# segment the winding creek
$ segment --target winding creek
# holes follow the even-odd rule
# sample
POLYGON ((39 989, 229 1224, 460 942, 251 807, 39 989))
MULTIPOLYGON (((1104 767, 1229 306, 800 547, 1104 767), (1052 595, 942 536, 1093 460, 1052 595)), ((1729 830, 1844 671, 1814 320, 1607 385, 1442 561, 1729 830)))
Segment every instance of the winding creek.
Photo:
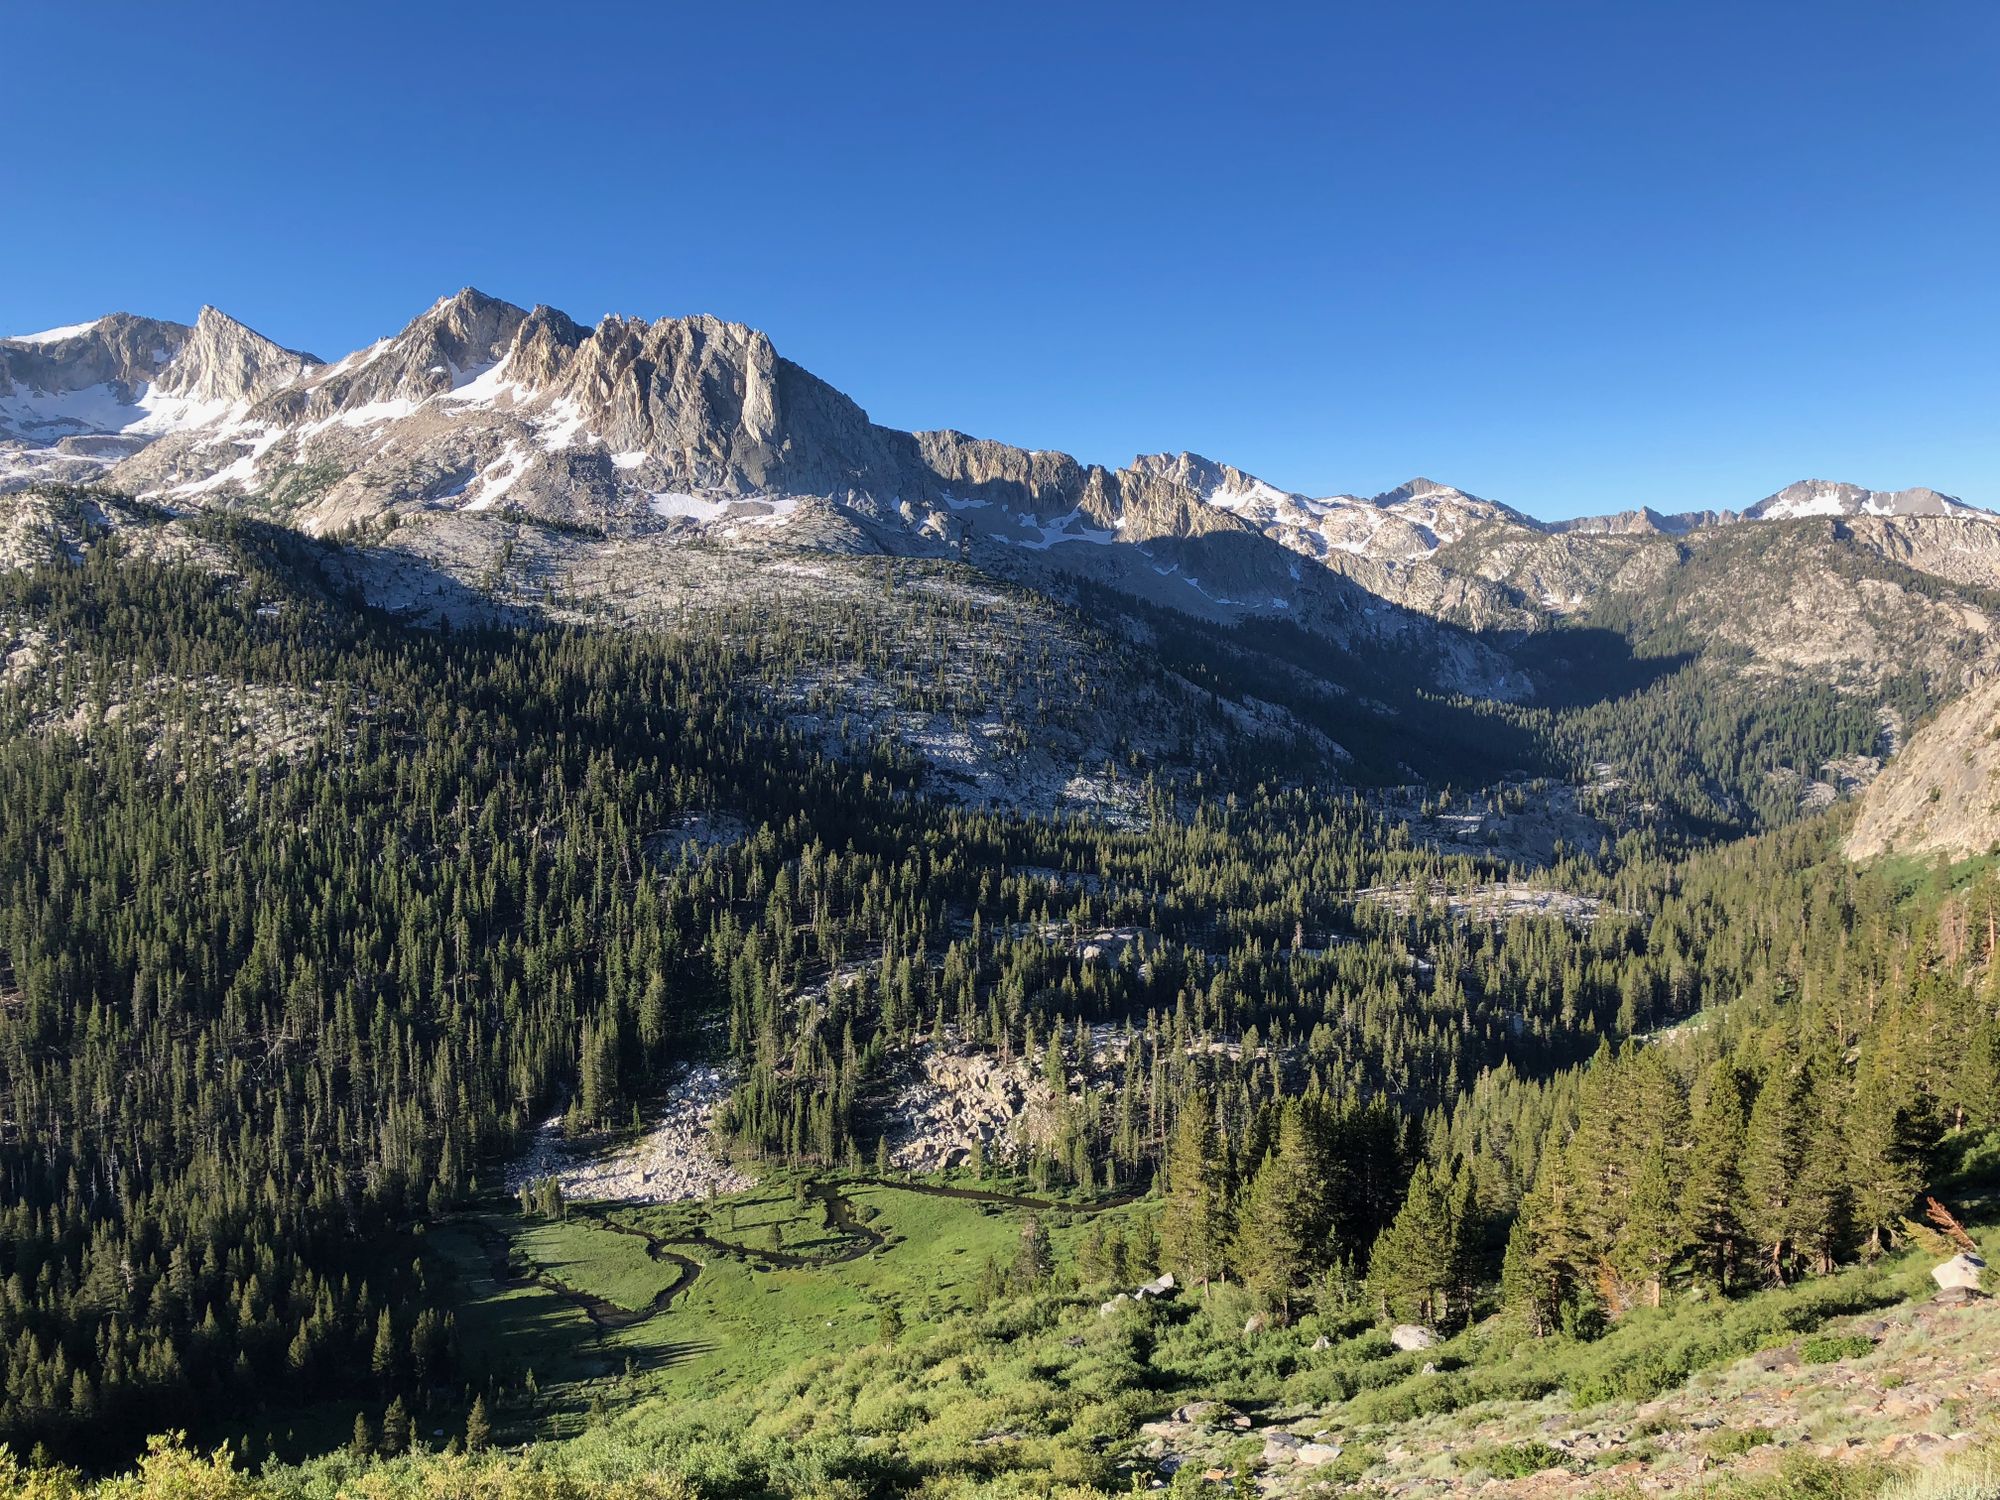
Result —
MULTIPOLYGON (((531 1262, 523 1269, 506 1234, 483 1217, 464 1220, 485 1250, 492 1279, 502 1286, 536 1285, 580 1309, 598 1330, 614 1331, 634 1326, 667 1311, 699 1278, 707 1262, 676 1246, 739 1259, 749 1264, 794 1269, 820 1268, 857 1260, 887 1245, 887 1237, 858 1216, 839 1180, 812 1179, 805 1194, 821 1206, 828 1230, 840 1235, 838 1247, 807 1252, 758 1248, 716 1237, 703 1229, 663 1235, 612 1216, 617 1203, 572 1204, 569 1209, 609 1232, 640 1238, 653 1261, 675 1267, 676 1277, 642 1309, 626 1307, 573 1286, 531 1262)), ((1128 1204, 1140 1195, 1129 1193, 1082 1202, 1066 1202, 970 1188, 869 1177, 850 1179, 851 1184, 1031 1211, 1091 1214, 1128 1204)))

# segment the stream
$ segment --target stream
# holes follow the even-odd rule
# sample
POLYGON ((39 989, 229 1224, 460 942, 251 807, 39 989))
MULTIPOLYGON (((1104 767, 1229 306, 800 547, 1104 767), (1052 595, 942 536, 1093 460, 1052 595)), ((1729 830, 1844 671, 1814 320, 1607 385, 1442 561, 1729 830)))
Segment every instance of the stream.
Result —
MULTIPOLYGON (((613 1331, 637 1325, 665 1311, 696 1282, 705 1262, 673 1247, 684 1246, 757 1263, 794 1269, 818 1268, 854 1261, 887 1245, 886 1236, 859 1218, 839 1182, 816 1178, 806 1186, 807 1195, 822 1206, 828 1230, 837 1231, 846 1242, 835 1249, 814 1252, 758 1248, 718 1238, 704 1230, 665 1235, 611 1217, 615 1204, 571 1205, 570 1209, 610 1232, 642 1238, 652 1260, 676 1267, 676 1278, 642 1309, 628 1308, 570 1286, 545 1269, 517 1270, 508 1237, 484 1219, 466 1220, 485 1248, 494 1281, 509 1286, 536 1284, 580 1309, 599 1330, 613 1331)), ((1038 1212, 1095 1213, 1136 1201, 1136 1192, 1079 1203, 1036 1198, 980 1189, 862 1177, 850 1180, 859 1185, 1038 1212)))

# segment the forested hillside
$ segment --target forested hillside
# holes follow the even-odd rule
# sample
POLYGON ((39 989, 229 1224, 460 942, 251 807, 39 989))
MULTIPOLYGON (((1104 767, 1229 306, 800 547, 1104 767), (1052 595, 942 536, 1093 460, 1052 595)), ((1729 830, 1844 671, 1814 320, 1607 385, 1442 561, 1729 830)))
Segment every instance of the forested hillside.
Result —
MULTIPOLYGON (((1400 711, 1517 734, 1547 757, 1619 762, 1601 837, 1533 870, 1494 850, 1439 853, 1375 794, 1286 776, 1281 755, 1124 767, 1132 815, 1053 818, 941 801, 893 741, 858 757, 775 709, 766 685, 857 647, 793 630, 607 629, 576 623, 417 631, 348 597, 338 549, 258 525, 210 517, 200 567, 100 540, 81 556, 0 575, 9 650, 0 745, 0 1263, 1 1435, 17 1449, 99 1465, 173 1425, 249 1431, 270 1411, 361 1410, 387 1451, 466 1420, 532 1421, 534 1398, 464 1348, 462 1274, 443 1274, 432 1231, 490 1203, 540 1121, 581 1136, 636 1126, 689 1058, 726 1065, 735 1088, 715 1125, 739 1165, 821 1187, 885 1170, 899 1078, 940 1049, 1024 1064, 1046 1103, 1042 1128, 1014 1162, 1024 1203, 1117 1204, 1114 1217, 990 1269, 969 1302, 895 1313, 928 1324, 1170 1270, 1197 1297, 1240 1282, 1271 1326, 1382 1315, 1452 1333, 1492 1318, 1508 1340, 1589 1339, 1636 1307, 1789 1284, 1884 1253, 1941 1172, 1979 1170, 2000 1084, 1993 878, 1907 889, 1839 858, 1839 821, 1758 791, 1760 736, 1800 764, 1857 750, 1878 730, 1873 713, 1833 693, 1759 704, 1671 662, 1615 700, 1515 710, 1413 696, 1400 711), (1778 830, 1703 850, 1706 835, 1764 823, 1778 830)), ((1209 660, 1219 677, 1251 670, 1307 724, 1336 699, 1242 637, 1209 660)), ((1448 817, 1454 794, 1440 783, 1424 813, 1448 817)))

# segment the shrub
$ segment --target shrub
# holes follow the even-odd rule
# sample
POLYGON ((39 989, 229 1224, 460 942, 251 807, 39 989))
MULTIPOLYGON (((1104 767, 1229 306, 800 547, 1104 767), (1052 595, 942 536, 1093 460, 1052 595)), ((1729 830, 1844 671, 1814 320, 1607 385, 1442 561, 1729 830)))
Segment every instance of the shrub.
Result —
POLYGON ((1774 1441, 1774 1435, 1768 1430, 1761 1428, 1726 1428, 1713 1433, 1702 1442, 1702 1450, 1711 1457, 1719 1459, 1737 1456, 1774 1441))
POLYGON ((1862 1356, 1872 1351, 1874 1345, 1871 1339, 1858 1335, 1845 1336, 1822 1334, 1807 1336, 1801 1343, 1801 1358, 1805 1364, 1825 1364, 1862 1356))
POLYGON ((1475 1449, 1468 1457, 1469 1466, 1486 1472, 1494 1478, 1504 1480, 1519 1478, 1549 1469, 1563 1466, 1566 1461, 1565 1454, 1538 1439, 1515 1444, 1475 1449))

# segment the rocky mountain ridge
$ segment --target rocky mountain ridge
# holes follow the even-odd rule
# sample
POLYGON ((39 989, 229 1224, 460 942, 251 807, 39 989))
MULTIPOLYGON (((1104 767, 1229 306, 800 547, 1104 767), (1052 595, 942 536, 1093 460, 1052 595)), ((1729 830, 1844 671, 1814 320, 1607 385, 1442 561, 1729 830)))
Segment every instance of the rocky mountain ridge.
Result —
MULTIPOLYGON (((1510 701, 1558 691, 1578 652, 1611 639, 1689 640, 1729 673, 1775 673, 1881 699, 1890 679, 1920 664, 1931 701, 2000 668, 2000 616, 1982 591, 2000 588, 2000 518, 1928 490, 1884 492, 1806 480, 1741 511, 1629 512, 1558 523, 1423 477, 1376 495, 1304 496, 1191 452, 1142 455, 1121 470, 947 430, 906 432, 878 425, 848 396, 779 354, 765 333, 716 318, 606 318, 589 328, 546 306, 527 310, 470 289, 440 300, 400 331, 329 363, 279 345, 209 308, 190 326, 120 315, 0 343, 0 492, 58 479, 143 498, 174 513, 227 508, 314 533, 361 537, 380 566, 355 564, 366 596, 396 611, 456 617, 487 610, 512 558, 539 557, 535 582, 510 608, 632 612, 632 601, 681 597, 659 584, 692 549, 755 559, 840 558, 843 577, 871 556, 952 562, 1104 613, 1092 587, 1205 621, 1263 631, 1254 649, 1301 653, 1284 670, 1331 671, 1340 691, 1378 692, 1386 673, 1426 691, 1510 701), (405 575, 436 579, 412 596, 405 575)), ((17 499, 7 520, 24 556, 46 550, 54 533, 40 508, 17 499)), ((1142 646, 1149 626, 1129 620, 1111 627, 1142 646)))
MULTIPOLYGON (((840 391, 779 355, 765 333, 715 318, 606 318, 588 329, 548 306, 525 310, 469 288, 438 302, 402 330, 330 365, 278 345, 208 308, 192 327, 118 314, 69 329, 0 341, 0 438, 15 485, 38 470, 96 460, 116 487, 171 503, 288 493, 299 525, 333 530, 399 506, 485 510, 500 505, 622 528, 674 527, 723 535, 794 525, 866 550, 959 549, 988 545, 1032 552, 1236 533, 1262 535, 1323 564, 1343 554, 1393 569, 1419 563, 1485 527, 1526 535, 1675 535, 1740 519, 1727 510, 1665 515, 1647 509, 1547 524, 1511 507, 1420 477, 1374 497, 1301 495, 1193 453, 1145 455, 1119 470, 945 430, 910 433, 880 426, 840 391), (338 475, 301 485, 300 469, 338 475)), ((1745 508, 1739 518, 1989 515, 1933 490, 1879 491, 1809 479, 1745 508)))
POLYGON ((211 307, 204 307, 192 326, 116 312, 93 322, 0 341, 0 488, 15 488, 37 477, 79 482, 94 478, 163 437, 242 419, 253 403, 308 376, 320 364, 313 356, 286 349, 211 307))

